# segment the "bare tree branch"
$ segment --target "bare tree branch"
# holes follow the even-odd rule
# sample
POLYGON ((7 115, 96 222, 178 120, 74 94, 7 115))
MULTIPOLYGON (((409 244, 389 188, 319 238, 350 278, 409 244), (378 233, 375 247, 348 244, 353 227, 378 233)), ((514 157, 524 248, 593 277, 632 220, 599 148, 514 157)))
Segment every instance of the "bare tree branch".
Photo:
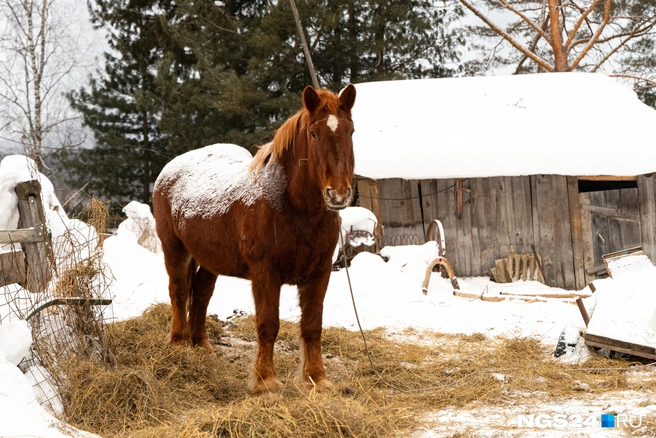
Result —
POLYGON ((496 33, 505 39, 514 47, 526 56, 548 71, 553 71, 553 67, 546 61, 534 53, 525 48, 510 35, 505 32, 493 23, 483 14, 466 0, 460 0, 460 2, 479 18, 496 33))
POLYGON ((525 22, 531 27, 543 38, 548 42, 552 41, 550 38, 541 27, 537 26, 532 20, 520 11, 515 8, 505 0, 499 0, 506 8, 514 13, 520 17, 525 22))
POLYGON ((656 80, 654 80, 644 77, 634 75, 626 74, 611 74, 608 76, 613 77, 618 77, 630 79, 633 79, 639 82, 646 82, 650 84, 652 84, 646 87, 641 87, 641 89, 651 88, 656 87, 656 80))
POLYGON ((585 10, 579 18, 576 23, 572 29, 568 38, 565 44, 565 48, 569 48, 570 45, 574 39, 577 33, 581 26, 586 20, 587 18, 594 9, 600 0, 594 0, 587 10, 585 10))
MULTIPOLYGON (((596 72, 608 59, 631 40, 638 35, 646 33, 652 28, 656 25, 656 17, 651 17, 652 24, 647 28, 640 29, 638 28, 635 29, 630 33, 622 35, 617 35, 612 38, 626 37, 615 47, 605 55, 599 63, 596 64, 592 70, 592 72, 596 72)), ((605 40, 609 41, 610 39, 605 40)))
POLYGON ((596 33, 591 37, 589 41, 578 56, 572 63, 571 68, 575 69, 583 58, 585 57, 590 50, 597 41, 610 19, 610 14, 611 0, 606 0, 603 16, 603 20, 596 33))
MULTIPOLYGON (((534 52, 541 37, 542 37, 540 33, 537 33, 531 41, 528 47, 529 52, 534 52)), ((524 62, 529 58, 525 55, 523 55, 519 62, 514 74, 519 74, 524 62)), ((547 14, 544 19, 540 28, 544 31, 547 29, 549 21, 549 15, 547 14)))

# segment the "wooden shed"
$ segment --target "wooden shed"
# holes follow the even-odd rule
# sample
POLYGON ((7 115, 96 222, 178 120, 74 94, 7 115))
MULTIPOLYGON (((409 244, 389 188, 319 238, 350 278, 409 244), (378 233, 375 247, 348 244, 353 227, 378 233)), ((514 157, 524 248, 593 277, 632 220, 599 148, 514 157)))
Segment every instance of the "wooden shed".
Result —
POLYGON ((380 82, 355 85, 359 94, 353 113, 356 130, 354 140, 359 205, 369 208, 378 216, 383 236, 414 236, 421 244, 430 221, 440 219, 446 232, 447 255, 458 277, 489 275, 496 261, 510 253, 539 253, 548 285, 577 291, 605 271, 601 255, 640 245, 652 260, 656 260, 656 177, 656 111, 640 102, 631 89, 602 74, 548 73, 535 75, 380 82))

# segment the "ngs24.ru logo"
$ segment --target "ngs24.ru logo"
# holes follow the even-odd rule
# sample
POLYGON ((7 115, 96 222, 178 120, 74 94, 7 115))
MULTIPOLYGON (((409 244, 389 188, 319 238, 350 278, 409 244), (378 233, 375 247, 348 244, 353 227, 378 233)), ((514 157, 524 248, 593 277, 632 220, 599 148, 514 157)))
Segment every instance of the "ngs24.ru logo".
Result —
POLYGON ((638 428, 642 426, 642 415, 622 414, 595 414, 587 416, 580 415, 554 414, 531 414, 527 415, 517 415, 517 427, 542 428, 574 428, 595 427, 608 428, 623 427, 638 428))

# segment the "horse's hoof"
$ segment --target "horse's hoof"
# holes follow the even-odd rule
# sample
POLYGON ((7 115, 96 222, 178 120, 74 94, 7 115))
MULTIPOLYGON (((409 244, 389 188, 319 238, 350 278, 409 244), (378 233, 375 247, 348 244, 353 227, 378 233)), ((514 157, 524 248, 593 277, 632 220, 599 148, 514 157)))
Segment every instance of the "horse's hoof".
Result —
POLYGON ((209 352, 215 352, 214 348, 213 347, 207 339, 202 340, 202 341, 195 343, 196 346, 200 347, 205 350, 209 352))
POLYGON ((189 345, 190 343, 190 338, 189 336, 181 335, 175 335, 169 334, 167 337, 167 343, 172 346, 182 346, 189 345))
POLYGON ((333 390, 334 388, 333 384, 329 380, 325 378, 317 378, 316 380, 312 379, 308 379, 305 383, 305 388, 311 391, 322 392, 328 392, 333 390))
POLYGON ((272 377, 267 379, 258 379, 252 383, 251 388, 251 393, 254 395, 262 394, 272 392, 276 392, 282 389, 283 385, 276 377, 272 377))

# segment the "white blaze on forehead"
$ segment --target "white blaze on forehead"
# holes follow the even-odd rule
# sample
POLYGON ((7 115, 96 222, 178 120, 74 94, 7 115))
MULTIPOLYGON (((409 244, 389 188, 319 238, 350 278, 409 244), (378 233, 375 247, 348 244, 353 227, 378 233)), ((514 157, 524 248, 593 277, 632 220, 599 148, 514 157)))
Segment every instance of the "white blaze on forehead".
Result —
POLYGON ((335 132, 337 128, 339 123, 338 118, 334 115, 329 115, 329 116, 326 123, 327 123, 327 126, 334 132, 335 132))

